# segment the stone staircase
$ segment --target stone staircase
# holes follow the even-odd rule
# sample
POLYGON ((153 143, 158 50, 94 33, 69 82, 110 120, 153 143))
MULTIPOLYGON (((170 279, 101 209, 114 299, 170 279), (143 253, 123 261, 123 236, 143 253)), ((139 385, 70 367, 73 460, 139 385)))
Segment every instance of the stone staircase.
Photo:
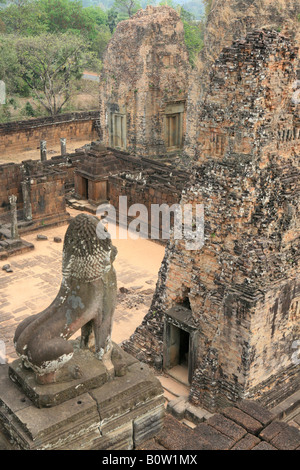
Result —
POLYGON ((167 374, 159 375, 156 377, 159 379, 164 390, 165 401, 165 405, 167 412, 174 416, 178 420, 190 428, 194 428, 198 424, 208 419, 213 415, 205 409, 194 406, 188 402, 189 391, 189 387, 185 384, 167 374))

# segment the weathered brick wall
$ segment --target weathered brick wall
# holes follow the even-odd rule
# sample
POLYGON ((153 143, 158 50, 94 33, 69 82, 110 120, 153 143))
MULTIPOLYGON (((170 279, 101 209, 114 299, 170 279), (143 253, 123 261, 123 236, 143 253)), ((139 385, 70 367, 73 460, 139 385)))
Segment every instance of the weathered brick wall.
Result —
POLYGON ((46 174, 43 176, 32 176, 30 179, 30 196, 32 211, 32 216, 33 220, 36 219, 46 218, 50 216, 62 214, 66 213, 65 190, 64 180, 65 176, 63 172, 59 173, 46 174))
MULTIPOLYGON (((224 48, 231 47, 232 41, 244 38, 248 33, 266 27, 275 31, 280 31, 285 35, 292 38, 299 44, 300 32, 298 18, 300 11, 300 5, 298 1, 282 0, 277 1, 269 0, 213 0, 204 35, 204 47, 200 53, 195 68, 190 75, 187 106, 187 129, 185 143, 185 152, 193 158, 195 154, 194 143, 198 133, 198 115, 201 111, 202 100, 207 90, 207 86, 211 83, 209 77, 213 64, 219 57, 224 48)), ((233 57, 233 64, 238 65, 239 57, 233 57)))
MULTIPOLYGON (((112 204, 118 211, 119 207, 119 196, 127 196, 127 210, 134 204, 142 204, 147 209, 148 217, 144 222, 147 224, 148 232, 149 236, 151 236, 151 227, 161 230, 162 226, 162 219, 158 220, 158 225, 151 217, 153 204, 159 205, 166 204, 169 208, 174 204, 179 203, 180 199, 180 190, 176 190, 174 187, 168 188, 165 184, 153 181, 146 182, 147 175, 143 174, 140 180, 138 174, 132 174, 131 176, 127 175, 119 176, 110 176, 108 182, 108 192, 110 204, 112 204)), ((170 221, 172 225, 173 217, 171 213, 170 221)), ((134 216, 132 217, 128 217, 128 220, 135 218, 134 216)))
POLYGON ((19 164, 10 163, 8 164, 0 165, 0 214, 9 210, 10 207, 9 202, 9 196, 13 194, 17 196, 18 200, 18 208, 23 201, 22 194, 21 181, 22 177, 19 164))
POLYGON ((190 68, 188 58, 188 54, 185 46, 183 25, 176 11, 166 6, 156 7, 149 6, 145 10, 141 10, 130 19, 119 23, 113 36, 108 46, 104 61, 100 92, 100 116, 102 139, 105 146, 113 145, 110 140, 111 130, 111 114, 119 113, 126 118, 126 131, 124 130, 127 151, 136 152, 141 155, 158 155, 166 153, 165 111, 168 104, 172 104, 182 106, 182 132, 185 133, 185 106, 187 85, 190 68))
POLYGON ((289 155, 295 147, 299 146, 300 132, 298 113, 294 113, 295 106, 292 101, 293 87, 297 78, 295 68, 299 60, 298 50, 293 44, 288 42, 286 37, 275 32, 265 30, 249 33, 246 39, 234 42, 232 47, 223 50, 219 58, 211 69, 211 78, 206 95, 202 100, 197 120, 198 137, 197 135, 196 158, 202 162, 208 158, 221 159, 229 155, 239 155, 245 159, 254 157, 258 153, 267 155, 271 152, 289 155))
POLYGON ((27 178, 31 179, 31 197, 33 218, 38 218, 44 214, 45 216, 57 213, 65 212, 65 191, 74 188, 74 171, 79 165, 84 156, 84 152, 75 154, 69 154, 64 157, 58 156, 43 162, 36 160, 28 160, 18 164, 12 163, 0 165, 0 214, 10 210, 9 200, 9 196, 13 194, 17 195, 17 205, 18 209, 23 209, 23 198, 21 182, 27 178))
POLYGON ((20 121, 0 124, 0 151, 8 153, 37 149, 40 145, 40 140, 46 140, 49 145, 59 144, 61 138, 66 138, 68 141, 76 139, 86 140, 88 142, 98 138, 98 132, 95 124, 99 117, 98 112, 84 112, 55 116, 57 117, 41 118, 24 121, 20 121))
POLYGON ((189 251, 183 241, 171 242, 166 252, 152 305, 142 324, 124 347, 148 362, 155 362, 155 358, 164 354, 164 323, 169 308, 182 303, 187 296, 191 307, 193 327, 198 332, 194 354, 196 358, 191 386, 190 399, 213 410, 243 397, 258 399, 269 405, 276 403, 299 387, 299 367, 293 360, 293 344, 300 336, 299 236, 300 232, 299 167, 299 155, 300 147, 298 138, 299 106, 292 102, 293 86, 296 76, 298 50, 287 39, 277 33, 265 31, 248 35, 246 40, 237 42, 220 56, 212 72, 207 95, 203 101, 203 110, 199 121, 198 162, 193 171, 194 178, 182 195, 182 204, 204 204, 205 220, 205 244, 201 250, 189 251), (288 138, 282 143, 282 129, 289 130, 288 138), (211 139, 211 133, 223 138, 211 139))

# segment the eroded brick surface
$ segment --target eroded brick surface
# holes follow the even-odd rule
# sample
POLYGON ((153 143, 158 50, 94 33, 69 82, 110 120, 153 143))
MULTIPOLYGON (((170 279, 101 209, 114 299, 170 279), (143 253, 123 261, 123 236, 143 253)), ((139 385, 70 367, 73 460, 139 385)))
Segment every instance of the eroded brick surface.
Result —
POLYGON ((103 145, 116 147, 132 152, 136 152, 140 155, 164 155, 169 150, 179 149, 182 145, 186 124, 186 111, 187 87, 190 69, 187 50, 185 46, 183 25, 177 12, 167 6, 159 7, 148 6, 145 10, 141 10, 131 18, 118 24, 114 35, 108 46, 103 64, 103 74, 101 79, 100 98, 100 119, 103 145), (177 123, 181 130, 177 140, 169 143, 165 137, 167 114, 172 115, 180 114, 177 123))
POLYGON ((156 290, 150 310, 144 321, 124 347, 133 352, 142 351, 144 361, 150 362, 164 356, 166 369, 171 355, 171 342, 168 338, 168 328, 175 326, 189 332, 192 341, 189 353, 193 364, 190 399, 194 404, 201 404, 211 411, 219 409, 246 396, 269 406, 275 405, 299 388, 299 372, 294 357, 293 343, 299 338, 299 253, 297 248, 299 237, 299 176, 298 157, 300 140, 299 107, 293 100, 299 56, 298 48, 285 36, 275 31, 254 31, 224 50, 212 68, 206 94, 202 98, 198 120, 197 163, 194 167, 190 186, 182 193, 181 204, 204 204, 204 247, 200 250, 189 251, 184 240, 171 241, 162 264, 156 290), (176 314, 176 307, 189 304, 186 314, 176 314))
POLYGON ((245 401, 240 402, 241 407, 247 410, 249 414, 243 413, 240 409, 232 407, 214 415, 205 422, 199 424, 193 429, 189 428, 182 422, 170 415, 166 415, 163 428, 155 438, 150 440, 138 449, 157 450, 155 449, 180 450, 294 450, 299 447, 300 439, 300 430, 279 421, 274 421, 263 428, 259 435, 257 435, 257 428, 253 424, 258 422, 254 417, 263 420, 265 416, 270 412, 259 405, 256 407, 252 401, 245 401))
POLYGON ((239 440, 243 438, 247 432, 244 428, 234 422, 223 415, 219 414, 214 415, 208 419, 207 423, 223 434, 235 440, 239 440))
POLYGON ((252 434, 256 435, 261 431, 263 426, 260 422, 253 418, 249 415, 238 409, 233 407, 229 408, 228 408, 224 411, 224 415, 229 418, 236 423, 242 426, 249 432, 252 434))

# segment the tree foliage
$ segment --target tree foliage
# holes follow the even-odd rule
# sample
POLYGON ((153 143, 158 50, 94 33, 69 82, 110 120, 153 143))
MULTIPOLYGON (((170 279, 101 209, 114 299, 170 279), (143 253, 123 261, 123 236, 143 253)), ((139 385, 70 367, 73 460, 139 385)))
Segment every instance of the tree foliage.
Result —
POLYGON ((137 12, 137 10, 141 8, 141 6, 138 0, 115 0, 113 6, 116 10, 126 14, 129 18, 133 16, 133 14, 137 12))
POLYGON ((81 77, 84 65, 85 55, 87 51, 85 42, 79 36, 69 33, 49 34, 48 32, 37 37, 17 38, 15 41, 15 49, 17 57, 20 75, 24 81, 32 91, 32 93, 49 114, 53 115, 58 114, 70 98, 72 93, 72 85, 76 79, 81 77))
POLYGON ((10 34, 16 34, 26 36, 38 35, 46 31, 47 27, 45 23, 46 18, 39 2, 35 1, 30 1, 20 4, 12 3, 0 11, 0 20, 4 25, 3 32, 10 34))
MULTIPOLYGON (((99 71, 106 47, 118 23, 124 19, 131 17, 139 8, 144 8, 149 4, 166 4, 175 9, 180 15, 184 25, 185 41, 192 65, 203 43, 203 21, 196 20, 194 15, 175 0, 125 0, 101 0, 100 4, 93 0, 0 0, 0 79, 5 81, 8 94, 23 96, 34 96, 49 114, 59 113, 70 98, 74 82, 81 74, 84 65, 90 70, 99 71)), ((203 2, 206 7, 206 13, 209 12, 212 0, 185 0, 184 5, 191 4, 198 13, 197 5, 203 10, 203 2)), ((27 105, 26 115, 33 113, 27 105)))

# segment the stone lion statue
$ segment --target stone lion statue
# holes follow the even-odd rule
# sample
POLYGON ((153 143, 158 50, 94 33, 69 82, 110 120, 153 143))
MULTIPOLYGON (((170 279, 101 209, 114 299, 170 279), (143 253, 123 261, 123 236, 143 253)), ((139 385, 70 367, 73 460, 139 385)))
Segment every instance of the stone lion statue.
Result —
MULTIPOLYGON (((116 303, 117 286, 116 275, 113 263, 118 251, 113 245, 109 236, 99 237, 99 219, 91 215, 80 214, 71 221, 65 235, 63 250, 62 273, 63 277, 58 294, 50 306, 40 313, 27 318, 19 324, 15 332, 14 341, 17 353, 23 360, 24 367, 34 369, 38 383, 50 383, 58 381, 59 371, 73 356, 73 345, 68 339, 81 328, 81 337, 80 348, 89 348, 89 338, 93 331, 95 340, 95 354, 101 361, 112 349, 111 339, 112 321, 116 303)), ((102 231, 106 231, 101 223, 102 231)))

